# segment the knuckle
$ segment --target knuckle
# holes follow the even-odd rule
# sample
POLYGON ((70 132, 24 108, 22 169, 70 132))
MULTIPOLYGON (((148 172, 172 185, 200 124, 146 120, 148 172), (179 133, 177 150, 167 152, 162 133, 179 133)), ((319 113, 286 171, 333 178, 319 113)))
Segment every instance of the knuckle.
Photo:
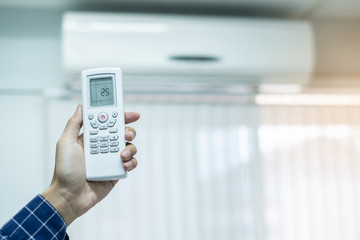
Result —
POLYGON ((137 152, 137 149, 133 144, 133 154, 134 156, 137 152))
POLYGON ((136 134, 136 131, 133 127, 131 130, 133 133, 135 138, 136 134))
POLYGON ((137 159, 135 158, 132 159, 132 160, 134 168, 137 167, 138 163, 137 159))
POLYGON ((133 136, 134 139, 136 135, 136 130, 135 129, 131 127, 127 127, 127 132, 130 132, 128 133, 132 132, 133 136))
POLYGON ((63 140, 61 137, 57 142, 56 146, 57 148, 62 146, 63 144, 63 140))
POLYGON ((127 146, 130 151, 131 151, 132 155, 135 155, 137 152, 137 148, 132 144, 130 144, 127 146))
POLYGON ((68 124, 66 125, 72 125, 75 121, 75 117, 73 116, 68 120, 68 124))

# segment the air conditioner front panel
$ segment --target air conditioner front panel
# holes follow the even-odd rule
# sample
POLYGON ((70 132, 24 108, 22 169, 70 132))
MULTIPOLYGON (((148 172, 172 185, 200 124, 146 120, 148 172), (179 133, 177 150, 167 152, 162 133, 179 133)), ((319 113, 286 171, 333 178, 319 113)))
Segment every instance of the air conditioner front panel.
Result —
POLYGON ((64 65, 67 72, 76 72, 89 67, 110 66, 120 66, 125 74, 176 75, 207 75, 232 76, 236 75, 259 76, 263 79, 274 79, 286 76, 308 79, 313 69, 313 45, 312 32, 309 24, 302 22, 288 22, 269 20, 252 20, 232 18, 203 18, 176 16, 137 15, 119 14, 109 15, 81 13, 70 13, 64 16, 63 39, 63 53, 64 65), (196 61, 175 61, 170 59, 178 56, 199 57, 211 57, 213 61, 202 62, 196 61))

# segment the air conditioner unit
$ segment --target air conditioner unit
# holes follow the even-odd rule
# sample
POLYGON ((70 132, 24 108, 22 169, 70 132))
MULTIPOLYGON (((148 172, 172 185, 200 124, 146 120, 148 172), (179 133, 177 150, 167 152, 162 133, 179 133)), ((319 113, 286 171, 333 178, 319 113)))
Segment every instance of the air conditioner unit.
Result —
POLYGON ((199 17, 179 15, 168 15, 101 13, 82 13, 73 12, 64 14, 63 23, 63 61, 68 80, 70 84, 76 83, 80 79, 78 75, 81 70, 94 67, 113 66, 121 67, 125 76, 125 83, 130 82, 134 83, 139 82, 147 83, 156 82, 166 83, 177 82, 217 83, 222 82, 256 85, 263 83, 290 84, 305 84, 310 79, 314 66, 314 44, 311 26, 308 22, 259 19, 228 18, 222 17, 199 17))

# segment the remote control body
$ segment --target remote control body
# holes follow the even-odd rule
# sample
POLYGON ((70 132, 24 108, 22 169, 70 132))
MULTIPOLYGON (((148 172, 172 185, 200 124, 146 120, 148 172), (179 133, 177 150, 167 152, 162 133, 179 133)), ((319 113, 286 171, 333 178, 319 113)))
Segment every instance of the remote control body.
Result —
POLYGON ((102 181, 117 180, 126 177, 127 173, 123 167, 123 163, 119 153, 125 148, 126 143, 124 138, 125 126, 123 103, 122 73, 120 68, 95 68, 82 71, 82 94, 83 116, 84 155, 86 170, 86 179, 90 181, 102 181))

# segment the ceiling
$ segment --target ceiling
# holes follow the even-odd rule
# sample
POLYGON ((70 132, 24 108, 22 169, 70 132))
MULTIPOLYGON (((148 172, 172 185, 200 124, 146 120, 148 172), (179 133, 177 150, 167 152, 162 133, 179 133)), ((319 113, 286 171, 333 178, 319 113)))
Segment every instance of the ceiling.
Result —
POLYGON ((177 0, 108 0, 30 0, 0 0, 0 8, 43 9, 51 9, 64 11, 69 10, 87 10, 110 11, 137 12, 152 12, 175 13, 204 14, 232 15, 237 16, 276 17, 286 18, 307 19, 360 19, 360 1, 350 0, 304 0, 300 1, 278 0, 177 0))

